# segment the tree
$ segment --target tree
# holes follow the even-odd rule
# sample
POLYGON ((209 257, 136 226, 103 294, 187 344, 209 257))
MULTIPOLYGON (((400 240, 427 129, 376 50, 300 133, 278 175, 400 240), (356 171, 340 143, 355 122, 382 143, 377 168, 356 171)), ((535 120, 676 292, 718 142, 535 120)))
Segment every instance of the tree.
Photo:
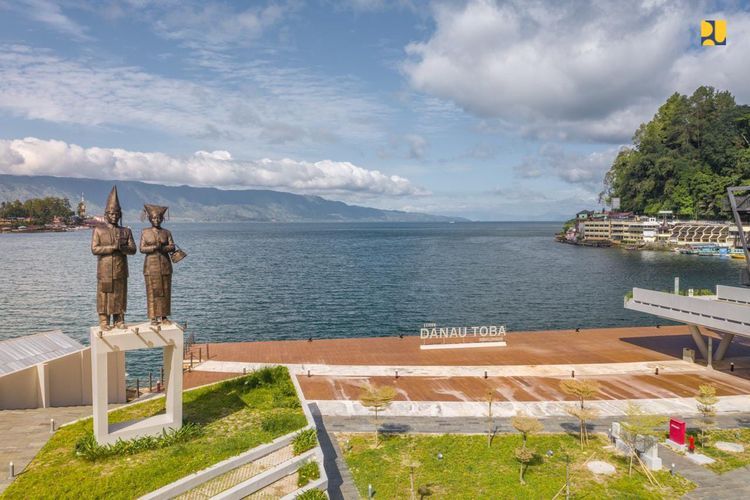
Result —
POLYGON ((512 418, 511 423, 514 428, 520 433, 522 434, 523 442, 522 447, 526 449, 527 437, 531 434, 541 432, 544 427, 538 419, 534 417, 525 415, 523 412, 518 412, 516 416, 512 418))
POLYGON ((633 145, 620 151, 605 178, 604 200, 620 197, 622 210, 653 214, 660 210, 672 210, 683 216, 714 219, 722 216, 722 206, 728 186, 745 184, 750 178, 747 161, 750 150, 750 106, 736 104, 733 96, 728 92, 702 86, 689 96, 675 93, 666 100, 649 122, 641 125, 633 136, 633 145))
POLYGON ((379 422, 378 417, 380 412, 388 408, 395 397, 396 391, 394 387, 390 386, 383 386, 379 387, 369 386, 360 394, 360 401, 363 406, 374 412, 375 438, 375 446, 377 447, 379 443, 379 422))
POLYGON ((598 394, 600 389, 599 383, 593 380, 577 379, 565 379, 560 382, 560 386, 563 392, 568 395, 575 396, 579 403, 579 406, 568 408, 566 410, 569 414, 576 417, 579 421, 580 428, 579 433, 580 442, 582 449, 588 442, 588 434, 587 423, 598 416, 598 411, 592 408, 585 408, 585 402, 598 394))
POLYGON ((705 435, 715 426, 715 422, 714 418, 716 414, 716 410, 715 406, 718 401, 716 394, 716 386, 710 384, 703 384, 699 386, 699 391, 695 398, 697 402, 697 409, 701 415, 701 419, 699 423, 699 427, 701 432, 701 447, 705 446, 705 435))
POLYGON ((572 416, 576 417, 579 421, 579 436, 581 448, 588 444, 588 422, 597 418, 599 414, 598 410, 591 408, 586 408, 575 406, 566 408, 566 412, 572 416))
POLYGON ((585 405, 585 401, 591 399, 599 393, 600 389, 599 383, 594 380, 576 379, 572 378, 570 379, 565 379, 560 382, 560 389, 566 394, 574 396, 579 400, 581 409, 583 409, 585 405))
POLYGON ((492 405, 494 400, 494 394, 491 389, 487 394, 487 398, 486 400, 488 404, 487 421, 487 443, 488 447, 491 447, 492 438, 494 429, 493 428, 492 405))
POLYGON ((633 403, 628 403, 626 411, 626 418, 621 424, 621 429, 620 438, 625 443, 628 448, 629 464, 629 476, 632 472, 633 459, 637 457, 638 444, 642 442, 644 449, 647 449, 655 445, 659 437, 663 432, 663 426, 668 421, 666 417, 659 415, 654 415, 646 413, 640 405, 633 403))
POLYGON ((525 471, 528 466, 533 460, 535 456, 534 452, 532 449, 524 447, 520 447, 515 449, 515 459, 519 462, 520 466, 519 479, 521 484, 526 484, 524 479, 524 475, 525 471))

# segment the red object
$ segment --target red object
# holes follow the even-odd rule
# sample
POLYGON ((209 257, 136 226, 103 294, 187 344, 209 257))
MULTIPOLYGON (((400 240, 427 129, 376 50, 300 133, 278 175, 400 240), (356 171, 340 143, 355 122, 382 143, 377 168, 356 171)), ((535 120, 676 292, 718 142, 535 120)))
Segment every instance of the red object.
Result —
POLYGON ((674 442, 680 445, 685 445, 686 427, 686 423, 682 421, 672 418, 669 423, 669 439, 674 442))
POLYGON ((694 444, 695 439, 694 436, 690 436, 689 438, 689 442, 688 449, 690 453, 694 452, 695 448, 695 442, 694 444))

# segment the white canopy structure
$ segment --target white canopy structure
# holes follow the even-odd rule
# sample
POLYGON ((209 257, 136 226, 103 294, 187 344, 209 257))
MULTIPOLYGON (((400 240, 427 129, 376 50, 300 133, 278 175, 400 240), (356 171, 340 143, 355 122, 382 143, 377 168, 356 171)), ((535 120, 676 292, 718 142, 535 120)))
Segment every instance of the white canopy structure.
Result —
POLYGON ((633 288, 633 297, 625 300, 624 308, 649 314, 689 325, 692 336, 699 350, 710 366, 713 360, 722 360, 735 335, 750 337, 750 289, 718 285, 715 295, 703 296, 687 296, 638 288, 633 288), (721 338, 720 344, 714 355, 703 338, 698 327, 703 327, 718 334, 721 338))

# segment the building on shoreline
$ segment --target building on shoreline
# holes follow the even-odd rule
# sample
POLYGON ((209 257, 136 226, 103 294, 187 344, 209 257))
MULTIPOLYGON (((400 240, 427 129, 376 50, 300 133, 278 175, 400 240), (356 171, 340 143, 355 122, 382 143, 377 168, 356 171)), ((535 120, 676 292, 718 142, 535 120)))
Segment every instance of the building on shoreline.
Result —
MULTIPOLYGON (((575 224, 569 228, 565 235, 565 239, 571 242, 580 242, 584 244, 591 244, 599 242, 616 245, 636 246, 653 245, 675 247, 698 245, 713 245, 725 248, 740 248, 738 227, 730 222, 702 221, 693 221, 683 222, 648 216, 641 216, 630 213, 581 211, 576 216, 575 224)), ((744 227, 745 232, 750 232, 750 227, 744 227)))

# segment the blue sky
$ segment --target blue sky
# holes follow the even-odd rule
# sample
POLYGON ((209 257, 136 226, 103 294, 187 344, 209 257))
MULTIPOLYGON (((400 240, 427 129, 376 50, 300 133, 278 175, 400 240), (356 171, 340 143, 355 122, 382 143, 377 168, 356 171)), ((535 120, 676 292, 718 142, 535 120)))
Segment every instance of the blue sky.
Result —
POLYGON ((249 2, 0 0, 0 173, 108 178, 226 188, 267 188, 326 197, 370 206, 463 216, 480 220, 560 219, 595 204, 603 176, 620 147, 628 145, 635 129, 673 92, 690 93, 701 84, 731 91, 740 103, 750 103, 749 16, 746 2, 598 2, 385 0, 249 2), (728 19, 728 44, 724 47, 699 47, 700 19, 728 19))

